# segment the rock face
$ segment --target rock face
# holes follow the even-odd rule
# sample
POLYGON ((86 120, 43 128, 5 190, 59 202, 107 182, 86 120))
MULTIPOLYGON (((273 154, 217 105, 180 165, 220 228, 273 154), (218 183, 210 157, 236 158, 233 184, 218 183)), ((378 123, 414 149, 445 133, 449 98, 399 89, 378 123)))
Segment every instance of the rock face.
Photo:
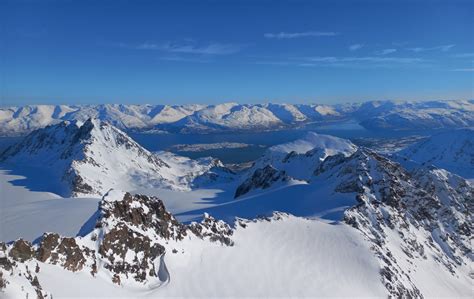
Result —
POLYGON ((197 236, 203 239, 208 239, 213 242, 219 242, 228 246, 232 246, 234 244, 231 238, 233 231, 225 222, 221 220, 217 220, 205 212, 204 217, 201 223, 190 223, 189 229, 197 236))
POLYGON ((7 246, 5 243, 0 243, 0 295, 3 294, 4 289, 11 287, 20 289, 16 290, 15 294, 21 294, 28 298, 29 296, 33 296, 37 298, 50 298, 52 295, 43 289, 36 275, 41 270, 35 260, 35 248, 28 242, 20 239, 7 246), (9 281, 10 276, 15 276, 17 283, 13 284, 9 281), (17 284, 19 279, 21 282, 21 286, 17 284))
POLYGON ((126 193, 110 191, 100 203, 101 216, 92 234, 92 240, 101 236, 98 252, 104 263, 104 267, 114 274, 114 282, 119 284, 130 275, 138 282, 144 282, 156 280, 162 283, 166 281, 160 281, 159 273, 160 257, 165 253, 165 249, 160 243, 170 239, 181 240, 186 234, 186 228, 175 219, 165 208, 161 200, 141 195, 133 195, 126 193))
POLYGON ((236 198, 245 194, 254 189, 264 189, 268 188, 277 182, 285 182, 290 180, 285 171, 280 171, 274 168, 270 165, 268 165, 263 168, 255 170, 251 177, 250 177, 237 187, 234 198, 236 198))
POLYGON ((16 261, 23 262, 28 260, 32 258, 34 254, 31 243, 27 242, 22 239, 18 239, 20 240, 15 241, 12 246, 10 251, 9 252, 9 257, 16 261))
POLYGON ((85 272, 94 276, 100 271, 109 272, 112 282, 118 284, 138 284, 154 288, 168 282, 170 277, 165 264, 166 244, 171 241, 175 243, 187 238, 194 238, 203 242, 216 242, 223 245, 232 246, 233 242, 231 238, 233 231, 224 221, 218 221, 206 214, 201 224, 194 222, 189 225, 184 225, 178 222, 173 215, 166 210, 162 201, 157 198, 115 191, 109 191, 103 198, 99 205, 98 216, 95 227, 91 227, 83 237, 63 237, 55 233, 45 233, 37 244, 33 245, 21 239, 14 242, 10 245, 0 243, 0 289, 8 286, 8 277, 12 275, 29 278, 29 284, 37 295, 45 296, 49 294, 43 291, 37 277, 30 273, 28 269, 34 267, 36 272, 42 271, 37 263, 46 263, 58 266, 73 272, 85 272))
POLYGON ((270 147, 263 156, 256 160, 251 168, 245 171, 243 176, 248 178, 239 186, 235 194, 235 197, 242 195, 253 189, 260 188, 264 189, 269 188, 272 184, 284 181, 288 181, 292 179, 305 182, 311 180, 314 172, 324 160, 328 157, 339 154, 345 157, 349 156, 357 150, 357 146, 348 140, 332 136, 312 132, 308 132, 303 138, 291 142, 270 147))
POLYGON ((45 233, 40 242, 36 254, 37 261, 46 262, 52 264, 59 265, 68 270, 74 272, 82 270, 86 266, 92 266, 96 264, 96 259, 94 255, 95 251, 85 246, 78 245, 75 238, 62 237, 54 233, 45 233))
POLYGON ((432 167, 419 168, 411 172, 386 158, 368 150, 362 149, 349 157, 333 156, 325 160, 315 172, 316 175, 326 176, 330 179, 340 182, 336 188, 336 192, 355 194, 359 204, 345 211, 344 221, 358 230, 373 243, 373 249, 380 261, 382 281, 392 296, 399 297, 422 297, 412 274, 417 271, 418 261, 428 259, 439 265, 439 271, 445 271, 450 275, 469 276, 465 269, 472 263, 471 248, 474 205, 474 188, 465 180, 446 171, 432 167))

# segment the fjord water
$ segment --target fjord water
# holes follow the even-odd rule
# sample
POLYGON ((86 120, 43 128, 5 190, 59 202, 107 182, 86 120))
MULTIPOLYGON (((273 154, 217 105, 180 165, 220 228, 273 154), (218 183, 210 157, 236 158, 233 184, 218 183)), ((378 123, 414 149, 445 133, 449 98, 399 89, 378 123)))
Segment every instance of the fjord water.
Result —
POLYGON ((141 145, 151 151, 169 150, 190 158, 195 158, 211 156, 219 159, 225 163, 240 163, 252 161, 261 156, 268 147, 275 145, 289 142, 302 138, 310 131, 334 136, 347 139, 362 138, 391 138, 408 136, 421 133, 426 136, 429 132, 397 131, 380 131, 368 130, 361 126, 356 121, 348 121, 343 123, 311 124, 303 127, 283 130, 273 131, 239 132, 199 134, 181 134, 177 133, 163 134, 154 134, 130 133, 129 135, 141 145), (170 147, 177 144, 201 144, 220 143, 223 142, 232 142, 249 144, 250 146, 242 148, 226 148, 198 151, 199 152, 176 151, 170 147))
MULTIPOLYGON (((252 161, 261 156, 268 147, 292 141, 303 137, 310 131, 330 135, 347 139, 362 138, 391 138, 408 136, 418 134, 427 135, 433 133, 425 130, 421 132, 409 131, 380 131, 368 130, 361 126, 353 120, 343 122, 310 124, 303 127, 283 130, 267 131, 241 132, 230 132, 199 134, 195 133, 191 134, 171 133, 162 134, 128 133, 131 137, 141 145, 152 152, 157 151, 168 150, 190 158, 196 158, 212 156, 219 159, 225 163, 240 163, 252 161), (223 148, 193 152, 185 151, 177 151, 170 148, 174 145, 179 144, 201 144, 220 143, 222 142, 233 142, 249 144, 250 146, 242 148, 223 148)), ((9 146, 21 140, 21 137, 0 137, 0 152, 2 152, 9 146)))

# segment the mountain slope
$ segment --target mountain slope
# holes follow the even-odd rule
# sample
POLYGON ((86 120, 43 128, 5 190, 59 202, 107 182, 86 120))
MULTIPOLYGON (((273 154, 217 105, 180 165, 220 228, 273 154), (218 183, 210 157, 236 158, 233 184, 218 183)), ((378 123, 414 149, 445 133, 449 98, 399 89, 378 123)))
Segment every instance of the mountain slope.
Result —
POLYGON ((361 125, 367 128, 372 129, 409 130, 452 128, 473 126, 474 120, 474 100, 469 101, 437 101, 415 102, 387 101, 377 101, 364 103, 357 109, 353 113, 354 117, 360 121, 361 125))
POLYGON ((93 195, 101 195, 111 188, 119 186, 126 189, 136 186, 151 185, 172 185, 171 177, 172 171, 166 163, 140 146, 124 133, 108 123, 90 119, 81 125, 62 123, 44 128, 33 132, 18 144, 6 150, 0 158, 1 162, 13 165, 17 169, 36 167, 49 174, 49 184, 63 186, 61 194, 66 196, 93 195))
POLYGON ((437 134, 424 141, 413 145, 397 153, 398 155, 421 164, 431 164, 458 174, 467 178, 474 178, 474 128, 465 128, 443 133, 437 134))
POLYGON ((373 243, 373 250, 380 259, 382 279, 392 296, 419 296, 423 294, 433 296, 443 296, 455 290, 460 292, 456 296, 464 296, 467 285, 473 285, 469 267, 473 262, 470 249, 472 240, 471 231, 472 215, 474 211, 474 187, 463 179, 446 171, 434 168, 421 168, 409 172, 399 165, 373 152, 361 150, 349 157, 338 155, 327 158, 320 166, 316 174, 341 183, 334 190, 340 193, 355 193, 359 204, 345 211, 344 221, 360 231, 365 237, 373 243), (437 279, 443 281, 450 290, 436 287, 434 282, 430 280, 430 272, 438 272, 437 279))
POLYGON ((277 212, 270 218, 251 220, 238 219, 234 229, 208 215, 199 223, 181 224, 165 209, 162 202, 157 198, 112 191, 101 200, 97 213, 91 219, 92 226, 84 229, 85 234, 74 238, 66 238, 54 233, 45 233, 39 243, 34 245, 22 240, 18 240, 8 245, 0 242, 0 292, 8 298, 40 296, 68 297, 72 296, 99 297, 121 296, 130 297, 220 297, 290 296, 309 297, 334 295, 341 296, 386 296, 386 292, 380 282, 377 262, 371 253, 367 242, 350 227, 343 225, 330 225, 323 222, 304 219, 277 212))
POLYGON ((305 137, 292 142, 270 147, 264 155, 255 161, 253 166, 244 173, 242 181, 236 192, 235 198, 249 192, 254 189, 262 188, 267 189, 277 182, 292 182, 292 180, 307 181, 312 177, 313 173, 319 165, 326 157, 338 154, 350 155, 356 151, 357 147, 348 140, 343 139, 327 135, 308 132, 305 137))
MULTIPOLYGON (((54 264, 56 271, 63 269, 68 271, 81 273, 93 278, 100 279, 104 285, 112 283, 123 287, 140 288, 152 290, 169 283, 170 277, 164 261, 165 245, 173 241, 178 244, 184 237, 195 242, 217 242, 229 246, 233 244, 230 238, 232 231, 227 225, 206 215, 202 223, 193 223, 186 226, 178 222, 165 208, 162 202, 157 198, 131 194, 112 190, 106 194, 99 204, 99 209, 84 226, 78 237, 63 237, 55 233, 45 233, 36 245, 20 239, 9 245, 0 242, 0 281, 0 293, 6 289, 7 297, 26 296, 35 294, 39 297, 46 297, 52 295, 39 284, 42 278, 41 267, 54 264), (29 269, 35 269, 34 274, 29 269)), ((62 287, 66 284, 74 281, 63 281, 62 287)), ((44 275, 48 277, 47 271, 44 275)))

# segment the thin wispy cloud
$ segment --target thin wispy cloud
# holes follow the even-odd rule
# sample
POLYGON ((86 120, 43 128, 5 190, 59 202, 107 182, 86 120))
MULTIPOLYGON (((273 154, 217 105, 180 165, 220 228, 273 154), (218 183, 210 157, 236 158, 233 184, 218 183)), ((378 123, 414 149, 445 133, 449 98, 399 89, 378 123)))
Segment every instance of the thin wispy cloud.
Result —
POLYGON ((292 32, 266 33, 265 32, 264 37, 270 39, 293 39, 297 38, 314 37, 327 37, 339 35, 339 33, 335 32, 331 32, 311 31, 307 31, 305 32, 292 32))
POLYGON ((350 51, 356 51, 364 47, 364 45, 362 44, 352 44, 354 45, 350 45, 349 48, 350 51))
POLYGON ((179 55, 167 55, 169 56, 165 56, 159 57, 159 60, 165 61, 176 62, 183 62, 202 63, 208 63, 212 61, 209 59, 207 59, 201 56, 199 57, 186 57, 179 55))
POLYGON ((421 52, 430 51, 439 51, 446 52, 452 49, 452 48, 456 46, 454 44, 451 44, 447 45, 443 45, 431 47, 420 47, 408 48, 406 49, 417 53, 421 52))
POLYGON ((474 68, 460 68, 456 69, 451 70, 453 71, 460 72, 474 72, 474 68))
POLYGON ((415 63, 424 62, 425 60, 421 58, 401 57, 390 57, 368 56, 361 57, 313 57, 305 58, 309 61, 318 62, 332 62, 330 63, 338 62, 359 62, 380 63, 388 63, 386 62, 395 63, 415 63))
POLYGON ((378 51, 375 52, 376 55, 386 55, 391 54, 397 52, 397 49, 391 48, 389 49, 385 49, 378 51))
POLYGON ((422 58, 404 57, 365 56, 348 56, 344 57, 328 56, 316 56, 314 57, 304 57, 294 58, 290 60, 274 61, 259 61, 258 64, 276 65, 285 66, 312 67, 328 67, 361 68, 385 68, 408 67, 425 67, 429 66, 428 61, 422 58))
POLYGON ((474 57, 474 53, 461 53, 453 55, 453 57, 458 58, 470 58, 474 57))
POLYGON ((144 50, 158 50, 173 53, 191 54, 214 55, 227 55, 236 53, 242 50, 243 45, 232 44, 210 43, 203 45, 198 44, 194 42, 173 43, 169 42, 165 43, 153 43, 147 42, 135 46, 135 49, 144 50))

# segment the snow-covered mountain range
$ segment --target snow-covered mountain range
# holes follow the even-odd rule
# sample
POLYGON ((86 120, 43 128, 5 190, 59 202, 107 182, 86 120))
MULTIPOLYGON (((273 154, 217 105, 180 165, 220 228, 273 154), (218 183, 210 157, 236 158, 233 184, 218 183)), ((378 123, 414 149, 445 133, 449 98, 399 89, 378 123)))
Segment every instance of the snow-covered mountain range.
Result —
POLYGON ((306 104, 295 105, 291 104, 244 104, 230 103, 214 105, 182 105, 178 106, 158 105, 122 105, 112 104, 79 106, 75 105, 38 105, 0 108, 0 135, 22 135, 43 127, 63 121, 78 121, 83 122, 90 118, 95 118, 106 121, 123 130, 190 132, 205 132, 235 130, 276 129, 303 125, 307 123, 353 119, 360 123, 364 127, 372 129, 390 129, 394 130, 450 128, 474 126, 474 100, 464 101, 451 101, 408 102, 386 101, 376 101, 361 103, 330 105, 306 104))
MULTIPOLYGON (((144 149, 124 132, 110 124, 96 119, 88 119, 83 122, 64 122, 36 130, 0 156, 2 168, 43 170, 44 182, 63 187, 64 195, 97 197, 99 204, 96 211, 84 210, 78 230, 69 236, 43 230, 41 221, 29 226, 28 231, 35 231, 33 242, 21 239, 0 244, 0 293, 8 298, 31 296, 80 296, 177 297, 271 296, 306 297, 328 296, 397 297, 429 297, 436 296, 464 297, 472 295, 472 227, 474 211, 474 186, 466 179, 440 167, 473 166, 472 129, 452 130, 449 136, 435 135, 391 156, 360 147, 347 140, 310 132, 302 139, 272 147, 248 169, 234 173, 217 160, 210 158, 195 160, 164 152, 152 153, 144 149), (201 222, 180 223, 177 219, 196 219, 204 215, 201 222), (164 202, 178 213, 176 217, 166 209, 164 202), (167 200, 148 195, 156 191, 167 200), (134 190, 143 190, 147 195, 135 194, 134 190)), ((22 219, 38 219, 38 214, 55 215, 47 195, 35 191, 32 196, 42 196, 46 199, 21 205, 12 194, 1 200, 5 209, 0 224, 20 223, 22 219), (34 204, 33 213, 24 214, 34 204)), ((72 213, 63 203, 56 214, 72 213)), ((204 118, 217 112, 215 108, 200 115, 204 118)), ((5 183, 6 193, 15 188, 5 183)), ((93 200, 76 198, 77 202, 93 200)))

